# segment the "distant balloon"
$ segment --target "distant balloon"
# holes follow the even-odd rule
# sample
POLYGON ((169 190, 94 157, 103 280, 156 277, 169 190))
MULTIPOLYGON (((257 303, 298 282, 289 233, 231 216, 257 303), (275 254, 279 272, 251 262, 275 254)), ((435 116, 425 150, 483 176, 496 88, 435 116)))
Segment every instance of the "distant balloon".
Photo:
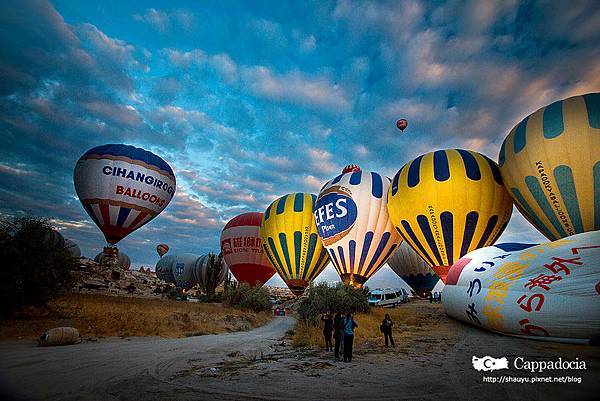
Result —
POLYGON ((292 292, 297 296, 302 295, 307 286, 319 275, 329 262, 328 255, 318 236, 312 211, 316 200, 316 195, 304 193, 293 193, 279 198, 269 205, 264 214, 260 231, 264 250, 273 266, 292 292))
POLYGON ((169 246, 166 244, 158 244, 156 248, 157 252, 161 258, 163 256, 169 251, 169 246))
POLYGON ((65 247, 65 239, 62 234, 58 231, 54 229, 49 229, 44 233, 43 240, 46 245, 46 246, 57 247, 65 247))
POLYGON ((260 235, 260 227, 263 214, 258 212, 242 213, 235 217, 228 222, 221 233, 221 250, 225 262, 235 277, 239 282, 246 283, 251 286, 262 285, 268 281, 275 273, 275 270, 269 261, 263 249, 262 242, 260 235))
POLYGON ((158 278, 164 281, 171 283, 176 283, 175 278, 173 272, 173 264, 176 259, 174 255, 166 255, 161 257, 157 263, 155 268, 155 272, 158 278))
POLYGON ((358 165, 354 164, 349 164, 344 167, 342 171, 343 174, 351 172, 354 172, 361 171, 361 169, 358 165))
MULTIPOLYGON (((129 256, 122 251, 118 250, 118 254, 116 258, 117 263, 117 267, 120 267, 121 269, 128 270, 130 269, 131 263, 129 256)), ((112 255, 109 255, 103 252, 97 254, 94 261, 100 264, 104 264, 109 259, 113 257, 112 255)))
POLYGON ((429 265, 444 282, 449 268, 454 262, 472 250, 493 244, 504 230, 510 218, 512 210, 512 200, 502 184, 500 172, 495 162, 476 152, 459 149, 437 151, 422 155, 408 163, 395 175, 388 193, 388 208, 392 222, 403 237, 411 246, 429 265))
POLYGON ((147 223, 159 214, 170 202, 175 192, 176 184, 175 177, 171 168, 162 158, 148 151, 131 146, 119 144, 110 144, 96 147, 86 152, 78 161, 74 173, 75 188, 80 200, 86 211, 103 233, 108 243, 115 244, 132 232, 147 223))
POLYGON ((404 129, 406 129, 408 125, 408 121, 406 119, 402 118, 402 119, 397 120, 396 124, 397 128, 401 130, 403 133, 404 129))
POLYGON ((579 234, 556 241, 533 246, 528 244, 499 244, 495 246, 482 248, 469 253, 455 263, 449 271, 443 293, 442 301, 447 314, 474 326, 505 334, 521 337, 571 342, 586 342, 600 338, 600 309, 598 305, 600 274, 600 231, 593 231, 579 234))
POLYGON ((199 256, 192 254, 182 254, 180 255, 176 255, 172 265, 172 270, 176 286, 183 289, 189 289, 197 284, 194 273, 199 256))
POLYGON ((218 262, 214 264, 218 269, 213 272, 209 271, 210 259, 212 257, 214 261, 218 261, 220 256, 208 254, 199 257, 196 262, 193 272, 195 280, 203 292, 209 293, 212 285, 212 290, 222 283, 227 277, 229 273, 229 269, 222 259, 220 265, 218 262))
POLYGON ((333 264, 344 283, 358 287, 363 285, 388 259, 402 240, 394 228, 387 211, 387 192, 390 182, 388 178, 377 173, 359 170, 341 174, 325 184, 319 194, 314 210, 314 216, 319 235, 329 253, 333 264))
POLYGON ((65 239, 65 248, 73 258, 77 258, 77 259, 81 257, 81 250, 79 246, 73 241, 69 239, 65 239))
POLYGON ((500 168, 504 182, 518 209, 539 231, 549 239, 554 240, 578 233, 600 229, 600 93, 591 93, 558 101, 538 110, 517 124, 503 142, 499 157, 500 168))
POLYGON ((429 267, 427 263, 414 251, 408 243, 403 242, 394 253, 387 262, 391 269, 400 277, 418 294, 423 294, 431 291, 440 279, 429 267))

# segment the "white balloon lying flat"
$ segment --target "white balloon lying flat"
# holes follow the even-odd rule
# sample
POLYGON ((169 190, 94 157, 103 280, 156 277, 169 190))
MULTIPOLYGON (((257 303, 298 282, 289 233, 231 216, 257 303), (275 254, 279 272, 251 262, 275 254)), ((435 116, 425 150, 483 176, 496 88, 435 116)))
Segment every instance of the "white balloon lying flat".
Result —
POLYGON ((582 343, 600 339, 600 230, 575 235, 556 241, 538 245, 516 244, 499 244, 470 252, 454 264, 449 272, 443 294, 442 301, 447 314, 472 325, 504 334, 545 340, 582 343))

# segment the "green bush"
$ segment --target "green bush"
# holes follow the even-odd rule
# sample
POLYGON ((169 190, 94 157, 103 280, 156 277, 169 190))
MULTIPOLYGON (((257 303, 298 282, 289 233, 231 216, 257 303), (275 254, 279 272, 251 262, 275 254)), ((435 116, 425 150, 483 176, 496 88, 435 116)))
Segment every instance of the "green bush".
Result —
POLYGON ((203 294, 198 297, 199 302, 208 303, 220 303, 224 301, 224 293, 222 292, 218 292, 220 293, 215 293, 211 295, 209 295, 203 294))
POLYGON ((2 265, 0 272, 0 317, 12 317, 24 307, 43 305, 56 296, 63 292, 71 290, 72 284, 71 270, 78 268, 78 263, 66 249, 62 241, 49 240, 52 236, 52 227, 47 220, 33 217, 20 217, 0 220, 0 258, 2 265))
POLYGON ((242 309, 257 312, 269 310, 272 308, 271 307, 268 290, 262 287, 251 287, 243 283, 236 287, 230 286, 224 293, 225 303, 231 306, 236 306, 242 309))
POLYGON ((310 286, 307 290, 307 296, 301 300, 298 310, 299 315, 307 325, 308 323, 317 324, 322 314, 330 312, 335 313, 339 312, 343 314, 350 312, 352 313, 361 312, 369 312, 368 296, 368 290, 366 287, 362 289, 358 289, 339 283, 334 286, 330 286, 326 283, 318 283, 320 284, 310 286))

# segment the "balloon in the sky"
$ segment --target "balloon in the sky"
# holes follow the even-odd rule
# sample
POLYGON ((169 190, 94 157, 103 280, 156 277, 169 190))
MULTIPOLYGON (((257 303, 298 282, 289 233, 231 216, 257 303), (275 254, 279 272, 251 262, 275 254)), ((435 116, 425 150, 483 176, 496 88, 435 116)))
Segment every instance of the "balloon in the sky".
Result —
POLYGON ((175 279, 172 267, 174 262, 176 258, 174 255, 166 255, 162 257, 157 263, 155 268, 155 272, 158 278, 164 281, 171 283, 175 283, 175 279))
POLYGON ((408 163, 394 176, 388 195, 388 209, 392 221, 402 236, 411 246, 429 265, 444 282, 448 270, 454 262, 472 250, 493 244, 502 233, 509 221, 512 210, 512 201, 503 184, 497 164, 485 156, 475 152, 458 149, 437 151, 422 155, 408 163))
POLYGON ((543 235, 552 240, 587 231, 600 230, 600 93, 591 93, 555 102, 531 114, 514 127, 502 144, 499 157, 500 168, 504 182, 518 209, 543 235))
POLYGON ((260 227, 263 214, 258 212, 249 212, 236 216, 227 223, 221 234, 221 249, 225 262, 235 277, 240 282, 246 283, 251 286, 262 285, 270 279, 275 274, 275 270, 269 261, 262 247, 262 240, 260 236, 260 227))
POLYGON ((312 211, 316 200, 316 195, 305 193, 292 193, 279 198, 269 205, 263 216, 260 232, 264 249, 270 262, 293 293, 297 296, 301 295, 309 284, 319 275, 329 262, 329 257, 318 236, 312 211))
POLYGON ((332 261, 343 282, 355 286, 361 286, 387 261, 401 241, 401 237, 396 232, 387 212, 387 192, 390 185, 389 179, 375 172, 359 171, 343 173, 326 183, 319 193, 314 210, 314 215, 318 233, 329 252, 332 261))
POLYGON ((361 171, 361 169, 358 165, 354 164, 351 164, 347 165, 343 168, 342 173, 346 173, 353 172, 361 171))
POLYGON ((161 258, 163 256, 169 251, 169 246, 166 244, 158 244, 156 248, 157 252, 161 258))
POLYGON ((397 128, 401 130, 403 133, 404 129, 406 129, 408 125, 408 121, 406 119, 402 118, 402 119, 397 120, 396 124, 397 128))
MULTIPOLYGON (((93 260, 101 265, 111 261, 113 259, 117 267, 126 270, 130 270, 131 262, 129 256, 123 252, 117 249, 117 255, 112 254, 108 254, 104 252, 98 253, 93 260)), ((110 248, 111 250, 115 250, 117 248, 110 248)))
POLYGON ((162 158, 146 150, 122 144, 108 144, 88 150, 77 162, 74 173, 74 183, 77 194, 86 211, 103 233, 108 243, 115 244, 123 238, 155 217, 169 204, 175 192, 176 186, 175 177, 171 168, 162 158))
POLYGON ((538 245, 504 244, 483 248, 469 253, 455 263, 449 271, 442 299, 444 308, 449 315, 472 325, 504 334, 531 338, 584 343, 600 337, 600 309, 598 305, 600 294, 600 231, 580 233, 557 241, 538 245))
POLYGON ((197 283, 194 274, 194 272, 199 256, 192 254, 182 254, 180 255, 176 255, 172 263, 172 271, 175 281, 176 287, 184 289, 190 289, 197 283))
POLYGON ((216 287, 222 283, 227 277, 229 273, 228 266, 224 263, 222 258, 218 255, 212 254, 208 254, 199 257, 196 262, 193 272, 195 280, 202 290, 207 293, 212 293, 216 287), (212 266, 214 270, 210 270, 212 266))
POLYGON ((387 262, 391 269, 400 277, 418 294, 423 294, 431 291, 440 279, 435 273, 433 273, 425 261, 404 241, 394 253, 387 262))

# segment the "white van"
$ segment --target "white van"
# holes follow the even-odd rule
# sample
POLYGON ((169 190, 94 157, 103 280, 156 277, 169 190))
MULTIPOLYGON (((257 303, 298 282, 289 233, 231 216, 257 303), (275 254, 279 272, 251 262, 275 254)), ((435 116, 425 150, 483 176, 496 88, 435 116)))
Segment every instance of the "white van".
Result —
POLYGON ((399 304, 403 303, 408 302, 408 293, 403 289, 395 289, 388 288, 384 289, 375 289, 369 292, 368 301, 370 306, 393 307, 399 304))

